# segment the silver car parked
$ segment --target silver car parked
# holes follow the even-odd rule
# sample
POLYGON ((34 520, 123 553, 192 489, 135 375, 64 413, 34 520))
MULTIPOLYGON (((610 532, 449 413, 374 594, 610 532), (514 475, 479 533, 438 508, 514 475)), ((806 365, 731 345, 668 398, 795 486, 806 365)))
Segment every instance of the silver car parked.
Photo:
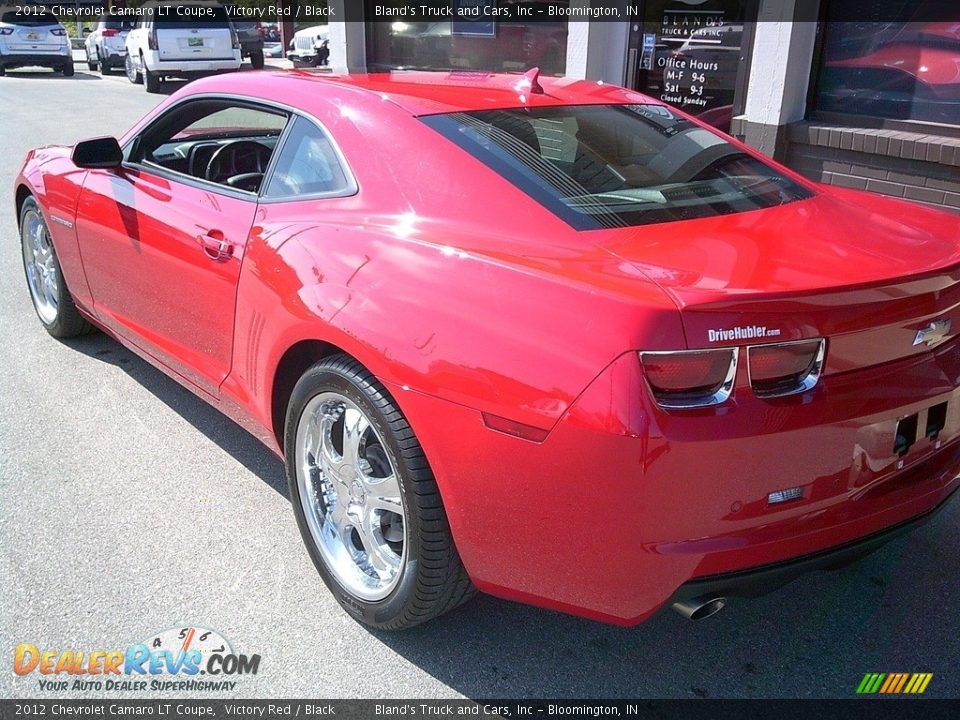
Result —
POLYGON ((69 39, 66 30, 58 21, 56 17, 39 6, 26 6, 21 9, 0 8, 0 75, 4 75, 7 69, 31 66, 48 67, 61 72, 66 76, 73 76, 74 67, 69 39))
POLYGON ((126 36, 135 24, 134 20, 104 16, 99 19, 93 29, 87 36, 85 42, 86 59, 89 69, 93 71, 99 69, 102 75, 109 74, 113 68, 124 68, 126 58, 126 36))

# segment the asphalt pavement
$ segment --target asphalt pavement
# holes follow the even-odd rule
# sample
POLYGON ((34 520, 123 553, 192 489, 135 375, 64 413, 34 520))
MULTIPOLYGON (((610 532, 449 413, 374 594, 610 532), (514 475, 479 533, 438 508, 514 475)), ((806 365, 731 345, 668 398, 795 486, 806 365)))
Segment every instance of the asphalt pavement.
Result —
POLYGON ((161 100, 121 77, 101 78, 79 64, 72 80, 44 71, 9 72, 0 82, 0 212, 0 421, 0 697, 68 697, 39 690, 37 673, 19 678, 12 670, 14 647, 22 642, 57 650, 120 649, 169 628, 196 626, 217 630, 240 652, 262 656, 257 675, 239 678, 233 697, 550 698, 851 697, 866 672, 933 672, 925 697, 960 697, 960 643, 957 618, 960 601, 960 501, 913 534, 846 569, 807 576, 771 596, 732 602, 721 614, 696 624, 668 611, 635 629, 613 627, 483 596, 429 625, 396 635, 370 632, 347 617, 322 585, 301 543, 288 500, 281 463, 246 432, 103 334, 62 343, 46 335, 30 306, 21 263, 11 184, 28 147, 71 142, 89 136, 120 133, 161 100))

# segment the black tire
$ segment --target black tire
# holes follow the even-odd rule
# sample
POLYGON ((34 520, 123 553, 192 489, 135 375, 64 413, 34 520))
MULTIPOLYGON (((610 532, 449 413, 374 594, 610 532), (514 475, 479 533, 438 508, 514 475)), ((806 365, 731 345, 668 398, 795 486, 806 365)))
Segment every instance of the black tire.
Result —
POLYGON ((5 66, 1 65, 0 66, 0 77, 5 76, 5 66))
POLYGON ((251 65, 254 70, 259 70, 264 68, 265 62, 264 54, 262 50, 258 50, 256 51, 252 51, 250 55, 250 61, 251 65))
POLYGON ((109 61, 100 57, 98 52, 99 69, 102 76, 104 76, 112 74, 112 68, 109 61))
POLYGON ((292 506, 306 547, 324 582, 347 613, 368 626, 383 630, 402 630, 430 620, 458 606, 473 596, 475 591, 456 550, 436 482, 417 438, 385 388, 357 361, 345 355, 335 355, 316 363, 297 382, 287 409, 284 438, 287 475, 292 506), (309 402, 322 393, 334 393, 346 398, 361 410, 385 445, 385 450, 398 478, 404 507, 404 527, 405 558, 400 566, 399 577, 390 593, 378 601, 365 600, 346 588, 327 564, 311 533, 298 485, 296 444, 300 422, 309 402))
POLYGON ((89 71, 97 71, 99 65, 98 61, 91 60, 89 54, 87 54, 87 63, 89 71))
POLYGON ((160 93, 162 84, 159 76, 148 69, 144 63, 143 70, 143 83, 147 93, 160 93))
POLYGON ((74 76, 75 70, 73 62, 72 61, 61 68, 62 73, 64 77, 70 77, 74 76))
POLYGON ((125 60, 125 70, 128 80, 133 84, 140 84, 142 81, 142 75, 136 68, 129 54, 128 54, 125 60))
MULTIPOLYGON (((58 303, 56 315, 48 321, 42 317, 31 292, 31 299, 38 317, 46 330, 52 336, 58 338, 68 338, 87 334, 94 330, 93 326, 80 314, 66 285, 58 259, 51 243, 50 247, 53 254, 53 262, 55 266, 58 296, 58 303)), ((21 208, 19 220, 21 239, 21 244, 25 243, 26 219, 31 212, 36 212, 46 228, 46 221, 35 199, 31 195, 24 202, 21 208)), ((27 278, 29 292, 29 278, 25 260, 24 271, 27 278)))

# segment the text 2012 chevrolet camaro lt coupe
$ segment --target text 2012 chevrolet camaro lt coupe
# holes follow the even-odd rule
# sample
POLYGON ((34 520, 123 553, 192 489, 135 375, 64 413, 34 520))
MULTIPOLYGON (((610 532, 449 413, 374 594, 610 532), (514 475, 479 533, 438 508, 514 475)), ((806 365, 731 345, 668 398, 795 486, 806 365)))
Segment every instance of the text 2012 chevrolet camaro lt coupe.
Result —
POLYGON ((696 619, 721 609, 725 597, 765 592, 812 568, 840 565, 929 517, 960 485, 960 224, 957 217, 911 204, 815 185, 650 97, 601 83, 539 78, 528 75, 406 74, 324 77, 303 73, 222 76, 193 83, 169 98, 124 136, 31 151, 16 181, 15 196, 28 287, 42 324, 57 338, 101 328, 230 416, 285 458, 292 503, 307 548, 325 582, 348 613, 375 627, 398 629, 428 620, 482 591, 615 623, 636 624, 668 604, 696 619))

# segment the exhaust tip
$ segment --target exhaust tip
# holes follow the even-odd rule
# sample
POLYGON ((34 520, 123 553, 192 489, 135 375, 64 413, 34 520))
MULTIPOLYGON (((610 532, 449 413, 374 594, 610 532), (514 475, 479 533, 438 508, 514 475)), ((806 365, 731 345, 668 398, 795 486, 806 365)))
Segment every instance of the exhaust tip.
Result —
POLYGON ((701 597, 683 601, 677 602, 672 605, 672 609, 690 620, 696 621, 705 619, 714 615, 724 608, 726 603, 726 598, 722 597, 701 597))

